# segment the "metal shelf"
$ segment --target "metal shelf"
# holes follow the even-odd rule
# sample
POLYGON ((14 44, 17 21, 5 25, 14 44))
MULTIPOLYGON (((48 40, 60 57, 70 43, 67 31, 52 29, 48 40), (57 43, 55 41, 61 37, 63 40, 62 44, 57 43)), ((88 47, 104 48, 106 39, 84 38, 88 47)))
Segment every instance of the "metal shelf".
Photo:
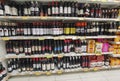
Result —
POLYGON ((43 72, 37 71, 39 72, 21 72, 23 73, 16 72, 14 71, 13 73, 9 73, 9 76, 17 76, 30 75, 47 75, 56 74, 60 74, 64 73, 65 75, 65 73, 78 72, 86 72, 93 71, 106 70, 111 69, 111 67, 109 66, 104 66, 102 67, 88 68, 82 68, 74 69, 62 70, 58 70, 45 72, 41 71, 43 72))
POLYGON ((40 54, 27 56, 24 54, 17 55, 13 54, 8 54, 4 57, 7 59, 14 58, 33 58, 37 57, 35 58, 40 57, 47 57, 48 58, 57 57, 70 56, 84 56, 97 55, 101 55, 114 54, 111 52, 103 52, 102 54, 88 53, 83 53, 79 54, 73 53, 59 54, 54 54, 56 55, 52 54, 50 54, 38 55, 40 54))
POLYGON ((102 35, 104 36, 54 36, 56 37, 52 36, 19 36, 5 37, 1 37, 0 39, 3 40, 18 40, 31 39, 37 39, 41 40, 48 39, 57 39, 55 40, 60 39, 95 39, 102 38, 106 39, 111 38, 115 38, 118 36, 108 36, 102 35))
POLYGON ((51 17, 47 16, 47 17, 42 16, 44 17, 38 16, 0 16, 0 20, 3 21, 34 21, 45 20, 49 21, 47 20, 72 20, 70 21, 74 20, 78 20, 83 21, 83 20, 88 21, 120 21, 120 19, 118 18, 92 18, 78 17, 51 17))

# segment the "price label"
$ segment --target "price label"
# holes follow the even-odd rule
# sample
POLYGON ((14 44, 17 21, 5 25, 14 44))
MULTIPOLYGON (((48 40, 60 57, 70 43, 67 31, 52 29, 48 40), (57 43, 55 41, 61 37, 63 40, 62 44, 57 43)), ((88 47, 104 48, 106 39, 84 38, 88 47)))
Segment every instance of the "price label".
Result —
POLYGON ((100 69, 97 67, 96 67, 92 70, 97 71, 100 69))
POLYGON ((89 70, 90 69, 86 68, 82 70, 85 72, 88 72, 89 70))
POLYGON ((107 2, 107 0, 101 0, 101 2, 107 2))
POLYGON ((36 74, 37 76, 42 74, 39 72, 35 72, 35 76, 36 74))
POLYGON ((46 58, 52 58, 54 56, 52 54, 48 54, 47 53, 46 58))
POLYGON ((51 72, 46 72, 46 75, 51 75, 51 72))
POLYGON ((27 16, 23 16, 22 19, 25 20, 29 18, 27 16))
POLYGON ((42 19, 47 19, 47 17, 39 17, 42 19))
POLYGON ((46 38, 43 37, 41 37, 37 39, 41 40, 44 40, 46 38))
POLYGON ((10 40, 9 37, 2 37, 2 40, 10 40))
POLYGON ((54 40, 56 40, 61 39, 59 37, 55 37, 54 40))
POLYGON ((63 72, 64 71, 61 70, 57 71, 57 74, 62 74, 63 72))
POLYGON ((63 56, 63 54, 59 54, 58 57, 58 58, 62 58, 63 56))
POLYGON ((94 55, 96 55, 99 56, 103 54, 98 53, 94 55))
POLYGON ((83 18, 78 18, 78 20, 86 20, 83 18))

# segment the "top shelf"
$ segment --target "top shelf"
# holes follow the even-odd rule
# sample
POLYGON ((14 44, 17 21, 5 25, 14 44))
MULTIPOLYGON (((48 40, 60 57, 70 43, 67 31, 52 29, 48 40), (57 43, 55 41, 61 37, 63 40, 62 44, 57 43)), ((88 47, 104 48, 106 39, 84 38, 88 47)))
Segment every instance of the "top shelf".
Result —
POLYGON ((42 20, 40 21, 44 20, 48 20, 46 21, 53 20, 64 20, 62 21, 66 20, 73 21, 71 20, 84 21, 120 21, 120 17, 116 18, 93 18, 79 17, 50 17, 48 16, 44 17, 46 16, 40 17, 42 16, 0 16, 0 21, 37 21, 42 20))

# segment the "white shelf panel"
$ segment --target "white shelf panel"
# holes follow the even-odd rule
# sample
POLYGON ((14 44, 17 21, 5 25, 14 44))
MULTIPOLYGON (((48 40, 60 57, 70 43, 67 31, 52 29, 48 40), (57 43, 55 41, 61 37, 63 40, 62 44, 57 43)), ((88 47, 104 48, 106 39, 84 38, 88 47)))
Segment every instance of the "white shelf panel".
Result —
POLYGON ((6 59, 4 57, 0 57, 0 62, 4 61, 6 59))
POLYGON ((112 57, 120 57, 120 54, 111 54, 112 57))
POLYGON ((18 40, 31 39, 37 39, 41 40, 48 39, 57 39, 55 40, 60 39, 95 39, 102 38, 106 39, 111 38, 115 38, 118 36, 54 36, 56 37, 52 36, 16 36, 12 37, 1 37, 0 40, 18 40))
POLYGON ((55 17, 54 16, 52 17, 47 16, 47 17, 42 16, 44 17, 38 16, 0 16, 0 20, 6 20, 10 21, 8 20, 19 21, 31 21, 44 20, 79 20, 92 21, 120 21, 120 19, 118 18, 92 18, 78 17, 55 17))
POLYGON ((70 56, 85 56, 96 55, 100 55, 113 54, 112 52, 103 52, 102 54, 88 53, 83 53, 79 54, 73 53, 59 54, 54 54, 56 55, 52 54, 48 54, 42 55, 37 54, 39 55, 33 55, 27 56, 24 54, 19 55, 9 54, 8 54, 4 57, 8 59, 13 58, 28 58, 41 57, 47 57, 48 58, 57 57, 70 56))
POLYGON ((120 42, 118 42, 110 41, 111 44, 120 44, 120 42))

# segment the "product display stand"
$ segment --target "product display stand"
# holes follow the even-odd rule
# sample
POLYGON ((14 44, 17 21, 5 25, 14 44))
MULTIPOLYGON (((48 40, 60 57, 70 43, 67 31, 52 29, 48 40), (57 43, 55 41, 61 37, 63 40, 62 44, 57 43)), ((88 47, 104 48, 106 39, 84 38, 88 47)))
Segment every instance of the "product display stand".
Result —
MULTIPOLYGON (((15 40, 19 41, 20 40, 36 40, 36 39, 40 41, 47 39, 62 40, 69 39, 78 40, 76 39, 83 40, 87 40, 91 39, 95 40, 98 39, 107 39, 111 40, 108 42, 111 44, 120 44, 120 42, 114 42, 113 39, 119 37, 116 35, 105 35, 91 36, 87 36, 69 35, 52 36, 26 36, 22 35, 24 36, 12 36, 8 37, 6 36, 0 37, 0 62, 2 62, 5 67, 7 72, 7 76, 3 78, 3 80, 1 81, 7 81, 10 77, 17 76, 34 75, 38 76, 41 75, 50 75, 54 74, 71 73, 82 72, 86 72, 93 71, 91 72, 105 70, 119 69, 120 67, 120 65, 112 66, 111 65, 105 66, 105 65, 101 67, 93 67, 87 68, 89 67, 83 67, 85 68, 80 67, 76 69, 72 68, 73 69, 58 69, 47 71, 28 71, 20 72, 18 71, 8 72, 8 68, 8 63, 9 59, 22 59, 29 58, 27 59, 38 58, 48 58, 46 59, 55 58, 71 57, 84 56, 93 56, 93 55, 97 56, 108 55, 113 58, 116 57, 120 57, 120 54, 114 54, 114 52, 109 51, 111 52, 94 53, 73 53, 75 52, 65 53, 66 54, 62 53, 56 54, 52 53, 52 54, 47 53, 43 54, 27 55, 24 53, 17 55, 18 54, 7 53, 6 48, 6 42, 10 40, 15 40)), ((6 22, 4 21, 13 22, 27 22, 44 21, 63 21, 61 22, 68 21, 79 21, 96 22, 118 22, 120 23, 120 1, 115 1, 109 0, 111 1, 103 0, 77 0, 78 2, 85 3, 99 3, 103 6, 102 7, 108 8, 109 7, 113 8, 115 7, 119 7, 119 14, 117 18, 99 18, 81 17, 75 17, 51 16, 0 16, 0 21, 6 22)), ((14 0, 12 1, 16 1, 21 2, 25 0, 14 0)), ((49 1, 53 1, 51 0, 45 0, 45 2, 49 1)), ((116 32, 119 32, 120 30, 116 30, 116 32)), ((120 24, 119 25, 120 28, 120 24)))

